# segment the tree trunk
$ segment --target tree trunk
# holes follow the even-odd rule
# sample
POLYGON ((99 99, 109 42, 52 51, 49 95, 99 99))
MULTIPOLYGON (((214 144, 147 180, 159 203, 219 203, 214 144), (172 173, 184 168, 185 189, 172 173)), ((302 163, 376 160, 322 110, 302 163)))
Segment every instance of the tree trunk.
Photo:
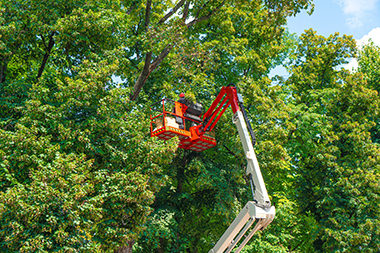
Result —
POLYGON ((160 247, 158 249, 158 253, 164 253, 164 239, 163 238, 159 238, 160 243, 160 247))
POLYGON ((132 248, 135 242, 134 240, 129 240, 131 241, 128 241, 126 246, 123 246, 116 250, 114 250, 114 253, 132 253, 132 248))
MULTIPOLYGON (((44 57, 38 72, 37 79, 39 79, 41 77, 47 62, 48 58, 55 43, 53 36, 54 36, 54 31, 50 36, 49 42, 48 45, 45 44, 46 50, 44 57)), ((41 36, 44 42, 45 43, 45 39, 44 41, 43 36, 41 36)))
POLYGON ((0 70, 0 83, 2 83, 6 81, 6 74, 8 62, 8 59, 7 58, 3 58, 1 61, 0 70))

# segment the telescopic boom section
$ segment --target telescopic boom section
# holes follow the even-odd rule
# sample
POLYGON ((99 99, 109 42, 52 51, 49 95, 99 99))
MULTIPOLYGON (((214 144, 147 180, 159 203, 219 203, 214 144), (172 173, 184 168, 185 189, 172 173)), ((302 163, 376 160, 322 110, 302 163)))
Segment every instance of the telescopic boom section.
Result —
POLYGON ((240 109, 239 105, 243 106, 243 101, 241 95, 237 93, 235 86, 230 85, 226 87, 223 87, 220 93, 210 107, 208 111, 204 114, 203 121, 203 131, 208 130, 212 130, 215 125, 230 104, 233 111, 233 122, 237 127, 247 161, 247 166, 246 173, 250 179, 254 200, 247 203, 243 209, 222 236, 209 253, 226 253, 230 252, 238 245, 235 253, 239 253, 257 230, 263 230, 273 221, 275 214, 275 208, 271 204, 269 198, 254 150, 252 142, 247 129, 248 120, 240 109), (256 220, 257 222, 253 229, 249 230, 256 220), (244 236, 244 240, 240 244, 238 243, 244 236), (248 233, 249 235, 243 236, 248 233))

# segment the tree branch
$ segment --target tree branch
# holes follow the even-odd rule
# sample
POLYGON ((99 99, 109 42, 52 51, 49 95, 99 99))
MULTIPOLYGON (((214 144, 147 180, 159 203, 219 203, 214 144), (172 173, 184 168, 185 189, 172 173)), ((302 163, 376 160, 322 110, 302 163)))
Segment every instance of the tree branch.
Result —
POLYGON ((170 12, 166 14, 158 23, 159 24, 163 23, 167 20, 181 7, 182 7, 185 2, 185 0, 181 0, 174 8, 169 11, 170 12))
POLYGON ((45 47, 46 50, 48 47, 46 44, 46 42, 43 35, 41 33, 40 36, 42 40, 45 47))
POLYGON ((149 75, 149 69, 152 53, 153 52, 148 52, 145 57, 145 61, 143 69, 135 84, 133 90, 134 88, 133 94, 131 94, 130 99, 133 101, 137 99, 137 97, 146 81, 149 75))
MULTIPOLYGON (((169 43, 163 50, 156 58, 153 62, 151 62, 152 52, 149 52, 146 54, 144 66, 142 71, 134 85, 133 92, 130 96, 130 98, 132 101, 136 100, 143 86, 146 82, 149 76, 158 66, 165 58, 171 50, 173 46, 169 43)), ((187 17, 190 5, 190 1, 180 0, 180 2, 167 14, 157 23, 159 24, 163 23, 168 19, 181 7, 186 3, 184 10, 183 17, 187 17)), ((199 22, 209 19, 213 15, 221 9, 224 4, 225 4, 226 0, 222 0, 224 1, 207 15, 199 18, 196 18, 185 26, 188 28, 199 22)), ((145 27, 147 31, 149 24, 149 19, 151 3, 151 0, 147 0, 147 4, 145 16, 145 27)))
POLYGON ((132 66, 138 70, 140 70, 136 64, 128 57, 126 57, 128 61, 129 59, 129 61, 132 65, 132 66))
MULTIPOLYGON (((49 42, 42 62, 37 75, 37 79, 39 79, 41 77, 47 62, 48 58, 55 43, 53 36, 54 36, 55 32, 52 32, 50 36, 49 37, 49 42)), ((43 39, 45 46, 46 46, 45 42, 43 39)))
POLYGON ((203 4, 203 5, 198 11, 195 16, 195 18, 198 18, 201 11, 201 9, 202 11, 204 7, 206 7, 209 2, 210 1, 208 1, 203 4))
POLYGON ((183 13, 182 19, 185 20, 186 20, 189 12, 190 1, 187 1, 184 8, 183 13))
POLYGON ((136 1, 133 1, 132 5, 130 7, 126 13, 129 15, 130 15, 135 8, 136 6, 136 1))
POLYGON ((186 24, 187 28, 189 28, 194 25, 202 21, 207 20, 213 16, 211 15, 213 15, 221 9, 224 4, 225 4, 226 0, 224 0, 220 5, 213 10, 207 15, 203 16, 199 18, 197 18, 197 17, 193 19, 190 23, 186 24))
POLYGON ((290 253, 290 251, 294 251, 305 241, 303 240, 299 242, 298 245, 294 248, 289 250, 290 253))
POLYGON ((164 59, 169 53, 171 50, 173 46, 170 44, 168 44, 163 50, 160 54, 152 63, 149 69, 149 75, 154 69, 158 68, 157 67, 164 59))
POLYGON ((145 19, 145 30, 148 31, 149 27, 149 19, 151 7, 151 4, 152 0, 147 0, 146 8, 145 19))
POLYGON ((143 71, 142 71, 135 84, 133 94, 131 94, 130 98, 132 101, 136 100, 143 86, 146 82, 149 76, 158 66, 165 58, 168 54, 172 48, 172 44, 168 44, 163 50, 157 58, 151 63, 152 52, 148 52, 146 55, 143 71))
POLYGON ((227 151, 227 152, 235 157, 235 158, 240 159, 235 153, 230 150, 227 146, 223 144, 223 146, 227 151))

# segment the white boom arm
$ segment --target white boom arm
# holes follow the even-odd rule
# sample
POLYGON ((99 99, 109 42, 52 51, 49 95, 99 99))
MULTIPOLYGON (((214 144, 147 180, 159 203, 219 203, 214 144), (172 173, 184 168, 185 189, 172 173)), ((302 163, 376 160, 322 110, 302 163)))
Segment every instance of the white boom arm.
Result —
POLYGON ((233 117, 233 123, 236 124, 246 157, 248 165, 247 164, 246 174, 253 178, 252 179, 255 187, 255 198, 257 202, 249 201, 222 236, 214 247, 209 253, 230 253, 236 245, 257 219, 258 221, 254 228, 249 233, 234 253, 239 253, 256 231, 265 229, 273 220, 275 215, 275 207, 271 205, 269 198, 259 166, 247 128, 243 115, 241 111, 237 111, 233 117))

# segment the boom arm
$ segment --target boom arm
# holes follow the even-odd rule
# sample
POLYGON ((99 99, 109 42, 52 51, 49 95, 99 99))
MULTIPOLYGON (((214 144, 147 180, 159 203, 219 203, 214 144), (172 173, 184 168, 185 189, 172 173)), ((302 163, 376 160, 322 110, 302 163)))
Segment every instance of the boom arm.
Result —
POLYGON ((214 247, 209 253, 226 253, 231 252, 241 239, 248 231, 255 221, 259 220, 255 226, 244 239, 235 252, 236 253, 240 252, 256 231, 265 229, 272 221, 275 215, 275 208, 271 205, 258 162, 254 151, 252 142, 247 129, 246 120, 239 106, 243 104, 241 95, 237 94, 236 87, 230 85, 223 88, 217 97, 203 117, 203 124, 199 126, 195 126, 194 129, 197 135, 201 135, 206 131, 211 131, 227 108, 231 105, 233 112, 233 122, 237 127, 247 161, 247 166, 246 173, 250 178, 252 190, 254 194, 254 201, 249 201, 220 239, 214 247))

